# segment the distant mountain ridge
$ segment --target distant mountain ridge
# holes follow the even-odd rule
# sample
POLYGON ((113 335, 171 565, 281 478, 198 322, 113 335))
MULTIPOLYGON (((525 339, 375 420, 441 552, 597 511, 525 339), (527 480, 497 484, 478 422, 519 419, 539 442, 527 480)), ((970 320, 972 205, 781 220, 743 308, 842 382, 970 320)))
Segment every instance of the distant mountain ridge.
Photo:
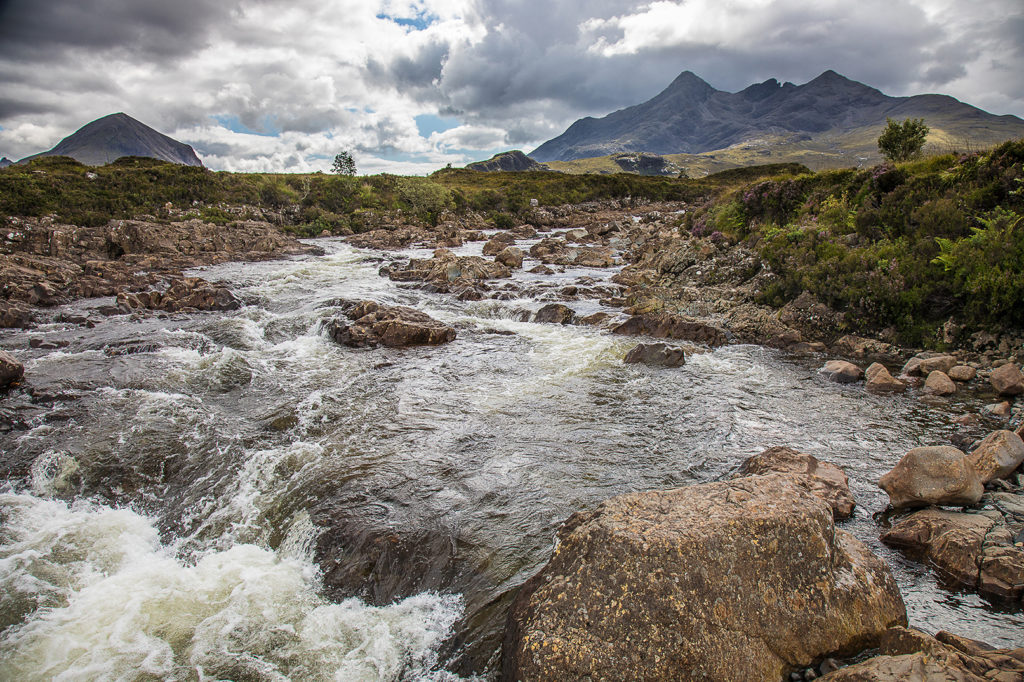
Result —
POLYGON ((649 101, 597 118, 589 117, 577 120, 564 133, 538 147, 529 156, 540 162, 567 161, 627 152, 648 152, 656 154, 694 154, 723 149, 761 137, 816 138, 828 133, 840 134, 885 123, 886 118, 922 117, 928 120, 955 121, 957 130, 990 132, 990 127, 1011 132, 1007 137, 1024 136, 1024 121, 1014 116, 997 116, 945 95, 889 96, 876 89, 829 70, 801 86, 770 79, 735 93, 717 90, 692 72, 684 71, 667 88, 649 101))
POLYGON ((512 150, 507 152, 500 153, 487 160, 466 164, 465 169, 489 172, 503 171, 508 172, 541 171, 551 170, 546 166, 538 163, 519 150, 512 150))
POLYGON ((124 156, 135 156, 152 158, 190 166, 203 166, 192 147, 163 134, 123 113, 115 113, 92 121, 64 139, 50 150, 21 159, 18 164, 43 156, 69 156, 86 165, 104 165, 124 156))

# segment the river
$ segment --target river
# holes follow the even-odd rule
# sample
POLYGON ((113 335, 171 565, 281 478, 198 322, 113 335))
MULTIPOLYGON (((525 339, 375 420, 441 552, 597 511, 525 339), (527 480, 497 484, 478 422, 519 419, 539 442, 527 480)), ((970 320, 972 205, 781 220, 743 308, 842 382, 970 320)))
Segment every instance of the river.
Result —
MULTIPOLYGON (((717 480, 766 447, 786 444, 845 467, 859 508, 843 525, 890 563, 906 601, 911 624, 930 631, 944 629, 999 645, 1020 645, 1024 616, 937 583, 932 571, 881 545, 871 513, 886 506, 876 481, 912 446, 947 443, 955 416, 976 405, 968 398, 928 405, 915 396, 881 397, 824 381, 815 372, 823 361, 744 344, 690 353, 681 369, 623 365, 622 356, 638 341, 591 327, 537 324, 521 320, 545 302, 537 297, 467 302, 391 282, 376 272, 388 254, 356 249, 338 240, 318 240, 326 255, 206 268, 196 274, 226 282, 247 305, 234 312, 103 318, 91 329, 54 321, 30 331, 3 331, 0 346, 18 353, 35 398, 18 391, 0 400, 2 468, 7 481, 0 496, 0 679, 456 680, 495 675, 503 620, 512 591, 546 562, 560 521, 614 494, 717 480), (416 307, 458 329, 455 343, 417 349, 351 349, 336 345, 322 330, 339 312, 339 299, 367 299, 416 307), (63 346, 29 350, 31 337, 63 346)), ((515 274, 548 299, 563 285, 608 280, 608 271, 573 269, 553 275, 515 274)), ((582 314, 605 309, 594 300, 570 303, 582 314)), ((79 301, 53 314, 88 311, 97 301, 79 301)), ((479 242, 456 251, 479 254, 479 242)))

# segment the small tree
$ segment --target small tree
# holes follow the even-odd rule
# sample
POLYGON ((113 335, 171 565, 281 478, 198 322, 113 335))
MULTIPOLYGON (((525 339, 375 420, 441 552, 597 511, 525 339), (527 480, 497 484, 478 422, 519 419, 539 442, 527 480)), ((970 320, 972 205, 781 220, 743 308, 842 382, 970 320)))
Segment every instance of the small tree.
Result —
POLYGON ((354 176, 356 173, 356 166, 352 155, 347 151, 343 151, 335 156, 332 167, 332 172, 343 175, 354 176))
POLYGON ((883 156, 893 162, 901 162, 913 159, 920 155, 930 128, 924 124, 924 119, 907 118, 902 123, 891 119, 887 117, 886 128, 878 139, 878 147, 883 156))

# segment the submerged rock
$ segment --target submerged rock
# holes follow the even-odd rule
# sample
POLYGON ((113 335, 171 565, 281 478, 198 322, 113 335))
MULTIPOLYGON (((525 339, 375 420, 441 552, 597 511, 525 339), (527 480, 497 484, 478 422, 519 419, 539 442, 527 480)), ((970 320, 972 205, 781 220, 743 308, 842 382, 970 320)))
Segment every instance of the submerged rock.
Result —
POLYGON ((384 306, 372 301, 362 301, 349 309, 345 314, 354 323, 348 324, 338 320, 331 321, 327 327, 328 335, 342 345, 353 347, 373 347, 381 345, 392 347, 403 347, 423 345, 438 345, 453 341, 456 337, 455 329, 436 320, 425 313, 403 306, 384 306))
POLYGON ((6 351, 0 350, 0 389, 5 388, 18 381, 24 376, 24 366, 12 355, 6 351))
POLYGON ((1016 433, 1006 430, 997 430, 986 437, 968 457, 970 463, 979 476, 982 483, 987 483, 995 479, 1005 478, 1014 472, 1024 461, 1024 442, 1016 433))
POLYGON ((828 504, 836 521, 851 517, 856 503, 849 489, 848 478, 843 469, 833 464, 821 461, 811 455, 786 447, 773 447, 747 459, 737 472, 741 475, 758 475, 774 473, 792 475, 798 478, 801 486, 828 504))
POLYGON ((951 446, 930 446, 912 449, 904 455, 891 471, 880 477, 879 486, 890 496, 890 504, 895 508, 935 505, 945 505, 958 506, 975 504, 980 500, 984 490, 981 480, 963 452, 951 446))
POLYGON ((644 364, 653 366, 676 367, 685 365, 685 354, 683 348, 662 343, 639 344, 629 351, 624 358, 623 362, 629 364, 644 364))
POLYGON ((785 673, 807 666, 829 653, 855 653, 875 645, 887 626, 906 623, 905 606, 886 564, 848 533, 835 528, 830 507, 785 477, 776 475, 749 477, 667 491, 626 494, 606 501, 592 512, 574 514, 559 532, 559 543, 548 565, 522 587, 510 612, 503 650, 504 680, 604 679, 609 680, 692 680, 725 679, 780 680, 785 673))
POLYGON ((819 369, 819 374, 821 374, 831 381, 844 384, 853 383, 861 379, 863 372, 860 368, 853 364, 842 360, 832 360, 826 362, 823 367, 819 369))

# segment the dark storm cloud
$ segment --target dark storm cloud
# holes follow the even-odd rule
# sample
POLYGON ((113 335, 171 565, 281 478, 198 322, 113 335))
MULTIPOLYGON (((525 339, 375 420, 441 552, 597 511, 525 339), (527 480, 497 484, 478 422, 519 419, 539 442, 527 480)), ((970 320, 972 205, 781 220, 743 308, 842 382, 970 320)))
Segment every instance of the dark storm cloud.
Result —
POLYGON ((411 89, 436 90, 436 83, 441 77, 443 67, 448 58, 451 46, 445 41, 433 40, 419 48, 413 56, 397 55, 386 63, 382 58, 372 57, 367 63, 367 74, 379 84, 388 84, 398 89, 411 89))

